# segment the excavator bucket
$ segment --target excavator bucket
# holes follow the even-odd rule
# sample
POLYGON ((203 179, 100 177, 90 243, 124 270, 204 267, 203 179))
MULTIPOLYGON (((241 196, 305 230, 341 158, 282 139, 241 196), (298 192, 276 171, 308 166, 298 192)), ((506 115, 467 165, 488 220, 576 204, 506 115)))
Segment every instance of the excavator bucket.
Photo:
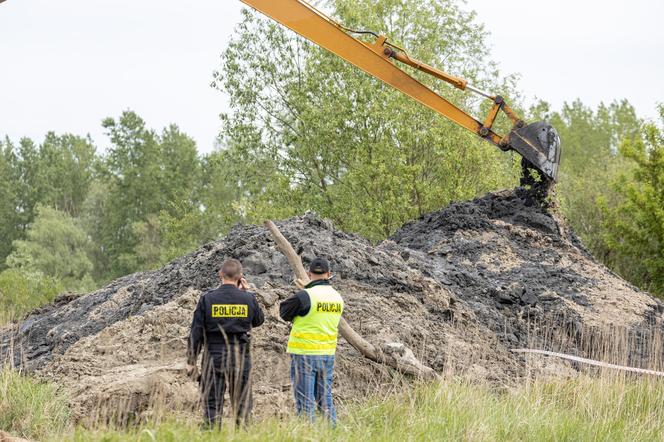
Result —
POLYGON ((513 129, 509 134, 508 143, 510 147, 518 152, 536 168, 552 181, 556 181, 560 159, 560 153, 561 149, 559 136, 556 130, 549 124, 545 122, 536 122, 517 129, 513 129))

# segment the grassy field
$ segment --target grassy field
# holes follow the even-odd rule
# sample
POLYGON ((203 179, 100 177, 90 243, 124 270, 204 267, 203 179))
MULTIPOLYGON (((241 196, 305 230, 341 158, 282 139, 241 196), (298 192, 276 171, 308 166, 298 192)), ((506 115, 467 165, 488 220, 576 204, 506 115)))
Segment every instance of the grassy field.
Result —
POLYGON ((57 393, 56 388, 52 385, 40 382, 21 375, 16 371, 0 365, 0 430, 4 430, 13 434, 38 439, 45 439, 50 437, 54 434, 64 434, 69 428, 68 420, 69 416, 66 397, 57 393))
POLYGON ((453 381, 417 386, 411 390, 387 397, 369 399, 361 403, 340 406, 340 421, 335 429, 321 422, 312 426, 294 417, 285 421, 269 420, 255 423, 245 430, 237 431, 229 425, 217 432, 201 431, 199 422, 170 419, 118 430, 103 425, 93 429, 76 428, 67 422, 67 400, 51 386, 34 381, 5 368, 0 376, 0 429, 19 435, 39 440, 102 441, 210 441, 214 440, 249 441, 333 440, 346 441, 411 441, 434 440, 501 441, 521 440, 532 441, 653 441, 664 440, 664 381, 655 379, 629 379, 607 375, 552 382, 535 381, 512 389, 499 389, 453 381))

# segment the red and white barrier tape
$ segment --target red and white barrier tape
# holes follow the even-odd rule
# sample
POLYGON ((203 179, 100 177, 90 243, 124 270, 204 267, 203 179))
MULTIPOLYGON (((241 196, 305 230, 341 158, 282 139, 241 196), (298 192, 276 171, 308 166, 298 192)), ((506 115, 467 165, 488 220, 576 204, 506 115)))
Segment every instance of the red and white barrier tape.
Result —
POLYGON ((566 354, 543 350, 531 349, 512 349, 511 351, 519 353, 533 353, 556 357, 590 365, 619 370, 637 373, 664 377, 664 372, 647 369, 638 368, 613 364, 566 354))

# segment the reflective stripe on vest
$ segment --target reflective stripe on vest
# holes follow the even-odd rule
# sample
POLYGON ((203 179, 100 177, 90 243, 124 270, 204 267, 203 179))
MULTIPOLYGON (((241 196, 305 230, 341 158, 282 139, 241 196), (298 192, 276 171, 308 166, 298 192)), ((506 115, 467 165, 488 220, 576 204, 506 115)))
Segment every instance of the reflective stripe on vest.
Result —
POLYGON ((338 326, 343 310, 343 301, 340 294, 329 285, 318 285, 304 290, 306 290, 310 298, 311 304, 309 312, 304 316, 296 316, 293 321, 293 325, 289 338, 287 352, 296 354, 311 355, 334 355, 336 350, 338 330, 338 326))

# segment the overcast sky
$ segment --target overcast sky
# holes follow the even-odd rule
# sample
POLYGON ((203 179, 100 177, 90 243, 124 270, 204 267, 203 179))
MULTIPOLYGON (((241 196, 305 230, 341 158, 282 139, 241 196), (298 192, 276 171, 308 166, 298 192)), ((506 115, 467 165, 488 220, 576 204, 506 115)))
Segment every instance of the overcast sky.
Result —
MULTIPOLYGON (((26 135, 40 142, 47 131, 90 134, 101 149, 109 145, 100 124, 106 116, 116 117, 125 109, 136 110, 152 128, 160 129, 173 121, 194 138, 203 153, 212 150, 219 125, 218 115, 226 106, 225 96, 209 86, 212 74, 240 16, 240 0, 197 0, 191 2, 168 0, 8 0, 0 5, 0 136, 6 135, 15 140, 26 135)), ((464 8, 475 10, 489 32, 494 61, 499 61, 502 72, 521 74, 520 87, 527 99, 542 98, 558 106, 577 97, 591 105, 626 97, 643 117, 655 118, 655 104, 664 100, 664 0, 547 0, 468 0, 464 8)))

